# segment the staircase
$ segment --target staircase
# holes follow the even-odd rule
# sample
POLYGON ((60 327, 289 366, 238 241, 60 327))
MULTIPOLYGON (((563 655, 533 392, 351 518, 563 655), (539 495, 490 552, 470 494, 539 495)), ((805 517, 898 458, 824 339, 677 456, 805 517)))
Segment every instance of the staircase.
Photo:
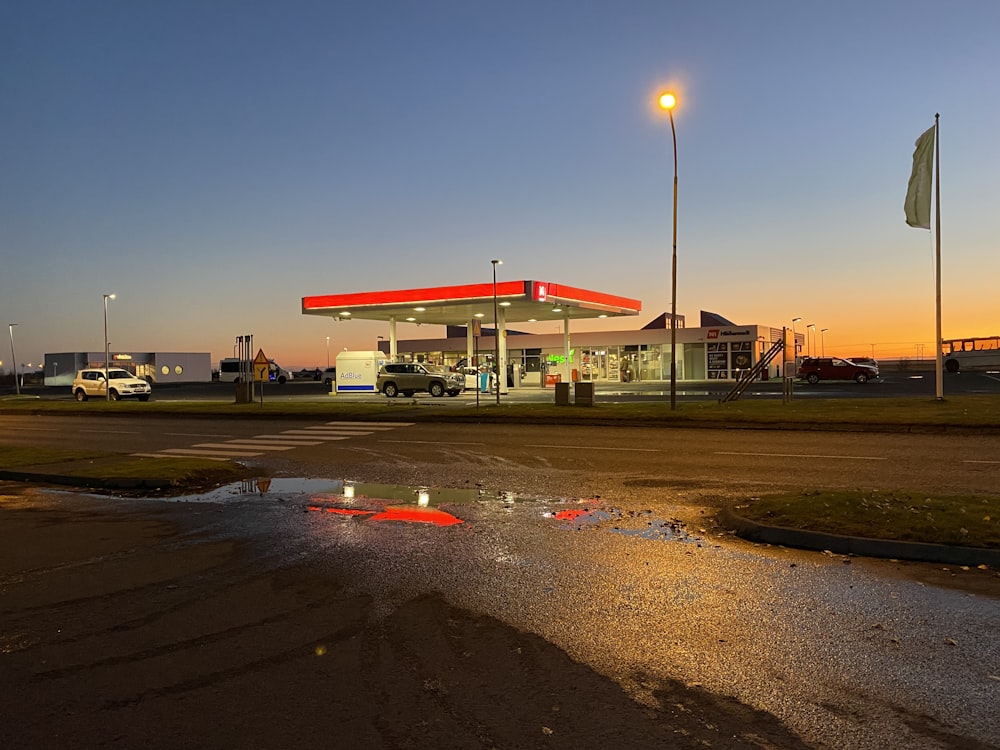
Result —
POLYGON ((784 340, 778 340, 758 361, 753 367, 748 370, 744 371, 732 390, 721 399, 719 403, 724 403, 737 400, 739 397, 754 380, 758 379, 761 374, 769 365, 774 358, 784 350, 784 340))

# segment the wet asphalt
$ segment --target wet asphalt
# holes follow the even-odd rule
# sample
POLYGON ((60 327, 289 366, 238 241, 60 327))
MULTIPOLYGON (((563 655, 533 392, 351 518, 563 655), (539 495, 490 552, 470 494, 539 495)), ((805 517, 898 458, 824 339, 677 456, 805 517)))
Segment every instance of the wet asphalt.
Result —
MULTIPOLYGON (((426 592, 441 592, 454 604, 542 636, 575 659, 618 681, 637 701, 654 701, 655 686, 672 679, 735 699, 774 715, 812 747, 858 749, 1000 747, 1000 729, 995 721, 1000 698, 1000 585, 986 596, 924 583, 910 573, 920 566, 755 545, 727 535, 713 523, 699 492, 675 488, 650 493, 620 484, 607 486, 604 492, 573 494, 564 477, 552 483, 535 472, 536 493, 499 490, 447 480, 447 470, 430 485, 392 483, 406 471, 393 467, 374 480, 278 477, 230 486, 205 495, 166 499, 120 499, 115 502, 171 504, 200 532, 249 542, 262 564, 306 563, 334 573, 357 591, 376 597, 384 614, 426 592)), ((983 571, 954 572, 958 575, 992 575, 983 571)), ((410 472, 428 482, 428 471, 410 472)))

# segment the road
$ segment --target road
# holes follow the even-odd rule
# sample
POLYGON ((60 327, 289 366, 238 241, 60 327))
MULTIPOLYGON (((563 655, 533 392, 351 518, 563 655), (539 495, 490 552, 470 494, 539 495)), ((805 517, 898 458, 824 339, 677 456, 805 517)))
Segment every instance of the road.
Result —
MULTIPOLYGON (((339 466, 438 464, 449 466, 460 460, 464 466, 533 472, 555 469, 598 483, 613 475, 654 477, 663 485, 732 488, 821 486, 831 488, 893 489, 904 488, 940 493, 993 492, 1000 483, 1000 436, 947 435, 710 429, 654 429, 611 427, 552 427, 521 425, 456 425, 425 423, 351 423, 304 419, 225 419, 0 415, 0 443, 166 455, 198 455, 247 460, 265 466, 299 462, 324 464, 334 455, 339 466)), ((506 477, 494 477, 499 485, 506 477)))
MULTIPOLYGON (((942 571, 939 566, 848 558, 755 545, 729 536, 711 521, 717 504, 790 487, 905 489, 932 492, 994 492, 1000 481, 1000 437, 636 428, 333 424, 316 420, 232 420, 0 416, 0 444, 71 446, 150 453, 195 450, 234 451, 272 482, 189 499, 174 512, 197 514, 201 532, 253 545, 269 558, 304 560, 336 571, 389 612, 439 591, 452 605, 539 636, 578 663, 612 679, 639 703, 682 712, 693 694, 716 701, 719 726, 733 728, 729 700, 773 718, 801 741, 752 740, 753 729, 742 728, 742 745, 717 736, 714 746, 938 750, 1000 747, 996 708, 1000 701, 1000 581, 993 571, 942 571), (453 526, 378 523, 316 511, 345 506, 345 480, 364 491, 351 508, 382 509, 388 496, 412 497, 416 487, 432 487, 432 504, 463 522, 453 526), (193 509, 217 507, 210 516, 193 509)), ((712 725, 711 711, 699 728, 712 725)))

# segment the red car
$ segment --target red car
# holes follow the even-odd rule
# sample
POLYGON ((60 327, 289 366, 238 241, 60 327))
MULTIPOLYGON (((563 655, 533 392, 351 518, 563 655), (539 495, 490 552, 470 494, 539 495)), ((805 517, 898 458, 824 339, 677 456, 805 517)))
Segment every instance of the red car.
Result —
POLYGON ((856 363, 849 360, 834 357, 828 358, 803 358, 797 373, 798 377, 805 380, 811 384, 815 384, 822 380, 853 380, 858 383, 863 383, 879 377, 879 372, 877 366, 856 363))

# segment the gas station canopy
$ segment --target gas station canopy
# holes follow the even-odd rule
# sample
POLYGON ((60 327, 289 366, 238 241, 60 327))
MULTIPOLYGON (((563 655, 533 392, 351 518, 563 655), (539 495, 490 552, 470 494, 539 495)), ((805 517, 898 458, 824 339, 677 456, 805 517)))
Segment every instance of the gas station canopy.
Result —
POLYGON ((302 297, 302 314, 320 315, 338 318, 449 325, 467 325, 476 318, 492 322, 494 315, 494 298, 506 323, 578 319, 636 315, 641 311, 641 301, 554 283, 529 280, 499 282, 495 284, 487 283, 417 289, 302 297))

